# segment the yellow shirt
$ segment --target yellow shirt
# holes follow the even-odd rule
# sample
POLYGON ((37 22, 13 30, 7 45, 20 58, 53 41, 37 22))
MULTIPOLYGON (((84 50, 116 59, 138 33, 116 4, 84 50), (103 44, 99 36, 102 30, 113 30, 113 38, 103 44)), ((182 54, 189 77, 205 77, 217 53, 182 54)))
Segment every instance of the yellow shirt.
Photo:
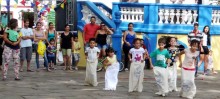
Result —
POLYGON ((81 53, 78 51, 81 51, 77 49, 81 48, 80 43, 81 42, 75 42, 75 40, 73 44, 74 46, 74 52, 72 53, 81 53))
POLYGON ((114 54, 112 58, 108 57, 107 58, 109 64, 113 64, 113 63, 117 62, 116 54, 115 56, 114 54))

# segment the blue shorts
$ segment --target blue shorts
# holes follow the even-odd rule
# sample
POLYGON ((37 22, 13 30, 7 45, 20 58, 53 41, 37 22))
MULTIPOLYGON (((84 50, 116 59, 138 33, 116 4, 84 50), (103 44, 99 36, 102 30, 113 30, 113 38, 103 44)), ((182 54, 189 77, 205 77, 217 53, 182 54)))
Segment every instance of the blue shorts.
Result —
POLYGON ((107 49, 108 48, 107 44, 103 45, 99 44, 96 46, 100 49, 107 49))
POLYGON ((55 56, 47 56, 48 60, 48 63, 52 63, 50 62, 55 63, 55 56))

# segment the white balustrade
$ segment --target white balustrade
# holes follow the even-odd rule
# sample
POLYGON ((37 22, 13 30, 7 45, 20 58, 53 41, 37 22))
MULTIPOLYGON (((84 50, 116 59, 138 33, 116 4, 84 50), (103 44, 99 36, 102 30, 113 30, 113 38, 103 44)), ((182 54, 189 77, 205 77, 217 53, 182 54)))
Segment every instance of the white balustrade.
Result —
POLYGON ((197 10, 193 10, 194 14, 193 12, 193 23, 196 23, 196 20, 198 16, 197 10))
POLYGON ((198 10, 184 9, 174 9, 168 8, 170 9, 166 8, 159 8, 159 13, 158 11, 159 19, 160 19, 158 23, 161 24, 192 24, 196 22, 198 21, 196 20, 198 16, 197 11, 198 10))
POLYGON ((101 6, 97 6, 100 11, 105 15, 111 19, 112 18, 111 14, 102 7, 101 6))
POLYGON ((144 21, 143 18, 144 12, 143 8, 137 7, 120 7, 121 14, 122 12, 121 19, 122 21, 133 22, 143 22, 144 21))
POLYGON ((165 19, 165 24, 169 24, 168 23, 169 18, 168 20, 169 17, 169 9, 165 9, 165 15, 164 13, 165 19))
POLYGON ((97 17, 96 18, 96 23, 99 24, 101 23, 101 20, 90 10, 87 6, 83 5, 82 8, 81 13, 82 11, 83 16, 81 20, 83 20, 87 23, 90 23, 90 18, 93 16, 97 17))
POLYGON ((180 17, 181 13, 180 15, 180 9, 177 9, 176 12, 176 24, 180 24, 180 17))
POLYGON ((174 18, 175 12, 174 14, 174 9, 171 9, 170 12, 170 24, 174 24, 174 18))
POLYGON ((159 24, 162 24, 163 22, 164 17, 163 13, 163 9, 159 9, 159 15, 158 13, 159 17, 159 24))
POLYGON ((212 25, 220 25, 220 10, 213 10, 212 13, 212 25))

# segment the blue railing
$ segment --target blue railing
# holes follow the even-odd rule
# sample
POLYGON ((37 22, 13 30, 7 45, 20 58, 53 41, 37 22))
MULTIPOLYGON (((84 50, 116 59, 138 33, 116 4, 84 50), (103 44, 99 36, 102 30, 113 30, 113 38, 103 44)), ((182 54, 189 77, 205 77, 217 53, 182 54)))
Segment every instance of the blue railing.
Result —
MULTIPOLYGON (((220 25, 212 25, 212 18, 213 10, 220 10, 220 7, 218 6, 201 5, 197 5, 169 4, 159 4, 135 3, 122 3, 116 2, 118 3, 113 3, 113 8, 112 17, 113 21, 115 19, 114 14, 114 12, 118 12, 119 11, 123 12, 122 9, 125 8, 142 8, 143 10, 143 22, 134 22, 134 30, 138 32, 142 32, 156 34, 160 33, 163 34, 163 33, 170 34, 186 34, 193 29, 193 24, 164 24, 166 23, 160 24, 159 22, 160 18, 159 17, 160 12, 159 14, 160 9, 169 9, 167 10, 173 9, 174 11, 179 10, 185 9, 188 11, 196 11, 197 13, 196 12, 197 15, 194 22, 190 22, 192 23, 197 22, 200 24, 199 29, 202 30, 202 29, 205 25, 209 25, 211 30, 211 35, 219 35, 220 33, 220 25)), ((120 28, 123 30, 127 30, 127 24, 130 22, 128 21, 122 21, 121 25, 120 23, 120 28)), ((173 13, 175 14, 177 12, 173 13)))

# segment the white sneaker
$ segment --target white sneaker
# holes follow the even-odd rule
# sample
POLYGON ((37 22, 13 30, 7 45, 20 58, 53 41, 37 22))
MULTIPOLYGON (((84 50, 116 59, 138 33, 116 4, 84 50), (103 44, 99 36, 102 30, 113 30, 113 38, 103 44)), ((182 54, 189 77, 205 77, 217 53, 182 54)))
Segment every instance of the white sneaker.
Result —
POLYGON ((125 71, 128 71, 128 68, 125 68, 125 71))
POLYGON ((159 92, 154 93, 157 95, 163 95, 161 94, 163 93, 159 92))
POLYGON ((160 95, 163 97, 164 97, 167 95, 165 94, 160 95))

